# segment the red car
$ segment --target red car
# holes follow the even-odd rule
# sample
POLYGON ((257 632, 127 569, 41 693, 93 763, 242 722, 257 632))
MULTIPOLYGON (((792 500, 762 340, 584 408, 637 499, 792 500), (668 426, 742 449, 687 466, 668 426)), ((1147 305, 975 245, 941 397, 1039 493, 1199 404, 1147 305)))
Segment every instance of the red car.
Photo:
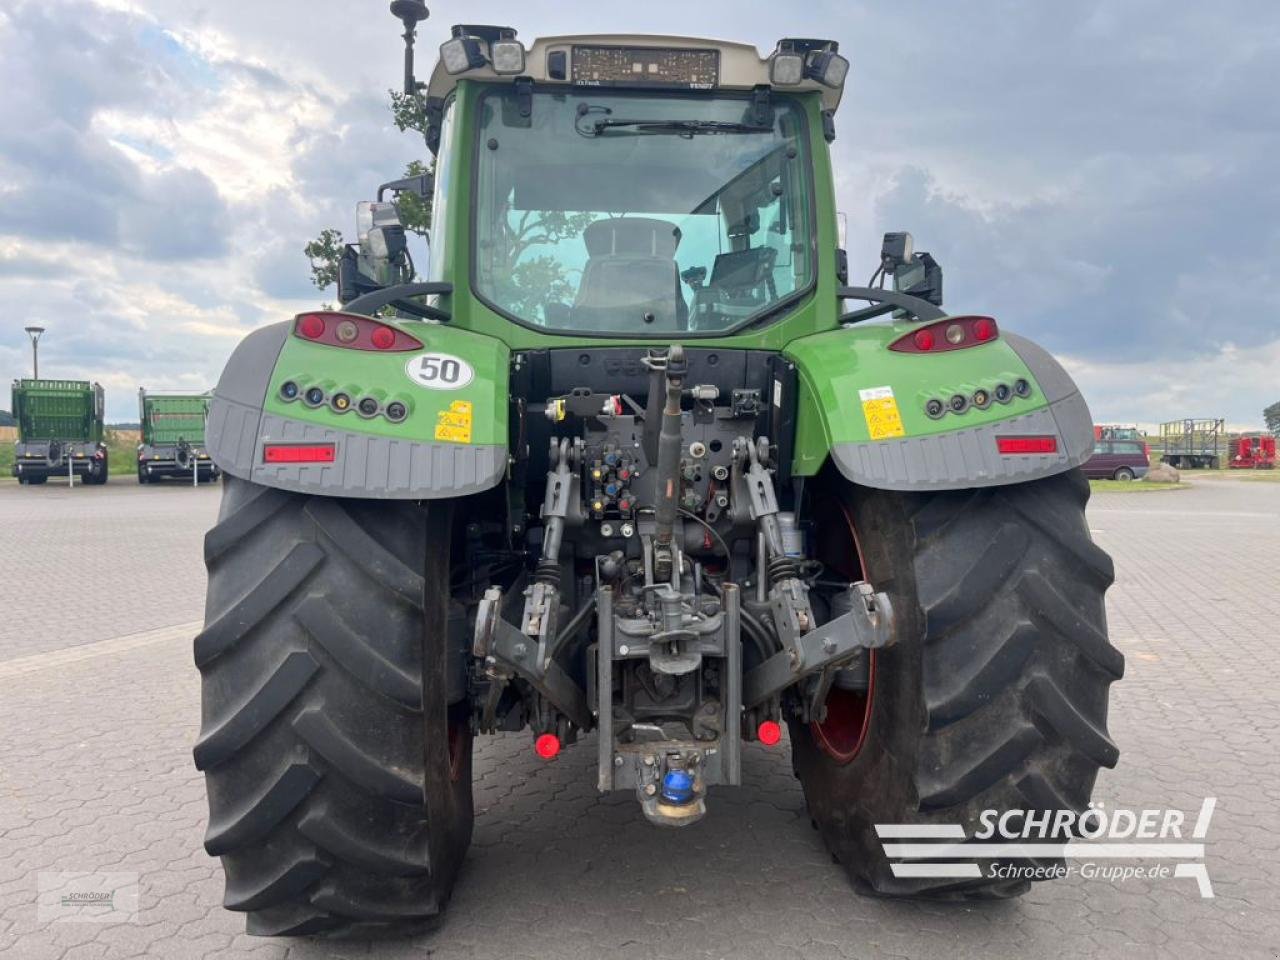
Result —
POLYGON ((1082 467, 1086 476, 1092 479, 1132 480, 1144 477, 1148 471, 1150 463, 1145 443, 1139 440, 1098 439, 1095 443, 1093 455, 1082 467))

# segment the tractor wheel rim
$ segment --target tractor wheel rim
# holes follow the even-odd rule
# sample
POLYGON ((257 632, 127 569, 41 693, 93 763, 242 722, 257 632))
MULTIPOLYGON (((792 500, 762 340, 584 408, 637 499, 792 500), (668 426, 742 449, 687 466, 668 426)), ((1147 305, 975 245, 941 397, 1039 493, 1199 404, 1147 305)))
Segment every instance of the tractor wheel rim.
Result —
MULTIPOLYGON (((876 654, 871 650, 868 660, 868 686, 866 691, 855 691, 832 688, 825 702, 827 712, 823 722, 810 722, 810 730, 819 748, 839 764, 844 765, 852 762, 861 751, 866 741, 874 695, 876 664, 876 654)), ((862 575, 866 576, 865 558, 853 519, 846 505, 840 502, 839 508, 845 519, 862 575)))

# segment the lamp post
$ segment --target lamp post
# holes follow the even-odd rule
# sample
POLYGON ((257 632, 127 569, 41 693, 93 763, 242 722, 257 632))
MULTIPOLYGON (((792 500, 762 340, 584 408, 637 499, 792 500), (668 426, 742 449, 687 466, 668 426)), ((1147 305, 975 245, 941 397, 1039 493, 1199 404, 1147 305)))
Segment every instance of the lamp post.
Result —
POLYGON ((38 342, 41 335, 45 332, 45 328, 38 326, 28 326, 24 328, 31 340, 33 351, 33 379, 39 379, 38 364, 38 342))

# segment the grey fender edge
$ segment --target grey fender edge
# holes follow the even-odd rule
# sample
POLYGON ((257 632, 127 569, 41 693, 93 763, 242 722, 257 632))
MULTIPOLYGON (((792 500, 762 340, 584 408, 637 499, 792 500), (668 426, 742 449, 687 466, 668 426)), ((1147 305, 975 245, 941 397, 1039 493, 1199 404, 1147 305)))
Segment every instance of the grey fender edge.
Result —
POLYGON ((835 445, 831 455, 844 478, 861 485, 889 490, 932 491, 1015 484, 1054 475, 1082 465, 1092 454, 1094 443, 1092 419, 1088 407, 1069 374, 1042 348, 1021 336, 1001 332, 1003 337, 1032 371, 1047 406, 1000 422, 928 436, 835 445), (996 437, 1013 435, 1056 436, 1059 448, 1055 454, 1003 455, 997 451, 996 437))
POLYGON ((264 413, 263 405, 274 367, 287 336, 289 323, 268 326, 249 335, 233 353, 213 394, 206 431, 206 449, 216 465, 227 473, 263 485, 301 493, 375 499, 430 499, 463 496, 492 488, 501 481, 507 467, 507 450, 500 445, 467 445, 394 439, 347 431, 264 413), (334 443, 335 462, 319 464, 265 464, 262 447, 266 442, 295 443, 334 443))

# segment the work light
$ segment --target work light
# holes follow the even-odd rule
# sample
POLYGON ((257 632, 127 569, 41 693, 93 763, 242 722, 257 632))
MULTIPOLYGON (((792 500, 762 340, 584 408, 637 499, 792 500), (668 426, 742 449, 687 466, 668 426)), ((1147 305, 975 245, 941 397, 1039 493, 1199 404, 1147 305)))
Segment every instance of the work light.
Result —
POLYGON ((771 81, 774 85, 794 85, 800 83, 804 76, 804 58, 799 53, 774 53, 771 59, 770 75, 771 81))
POLYGON ((501 74, 517 74, 523 72, 525 67, 525 52, 523 46, 516 40, 500 40, 490 43, 490 58, 494 72, 501 74))
POLYGON ((441 45, 440 50, 441 59, 448 74, 455 75, 483 66, 486 62, 478 40, 467 36, 455 36, 441 45))
POLYGON ((843 86, 848 72, 849 62, 846 58, 833 51, 817 51, 810 54, 807 72, 808 76, 831 88, 839 88, 843 86))

